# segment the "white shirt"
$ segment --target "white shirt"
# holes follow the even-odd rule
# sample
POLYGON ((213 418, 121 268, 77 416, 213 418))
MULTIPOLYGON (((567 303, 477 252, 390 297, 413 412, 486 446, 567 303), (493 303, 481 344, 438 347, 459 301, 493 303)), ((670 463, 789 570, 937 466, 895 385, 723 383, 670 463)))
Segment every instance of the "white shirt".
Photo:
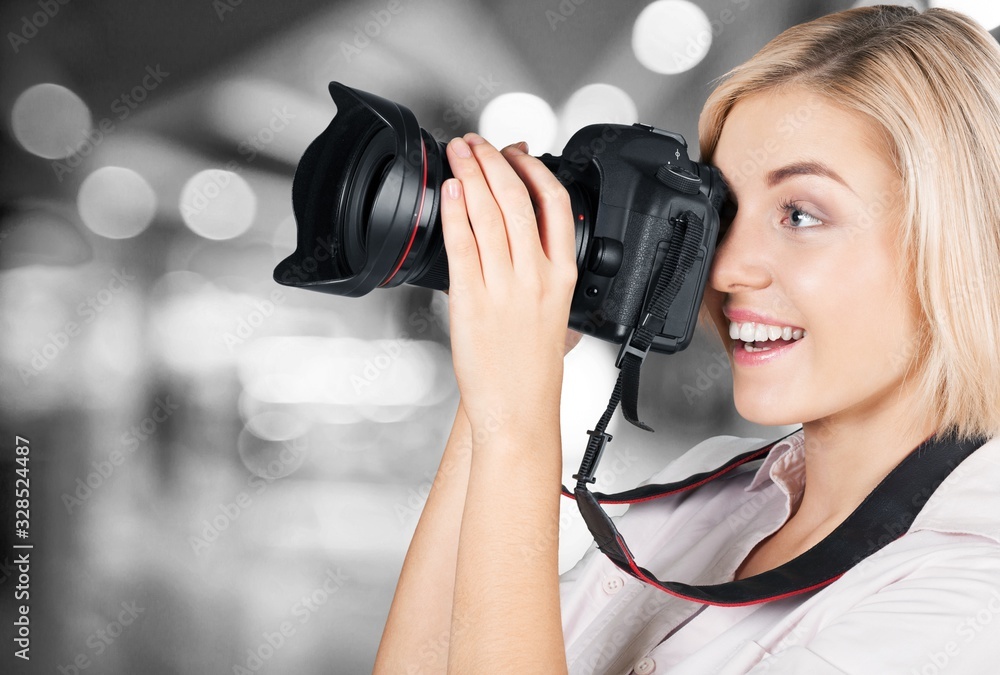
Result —
MULTIPOLYGON (((594 546, 560 579, 564 635, 570 674, 719 675, 808 675, 876 673, 880 675, 994 674, 1000 671, 1000 437, 987 443, 962 462, 932 495, 912 522, 884 523, 885 537, 890 541, 909 526, 909 531, 860 563, 824 589, 782 600, 736 608, 708 606, 677 598, 624 574, 594 546)), ((638 563, 662 579, 700 585, 732 581, 738 566, 755 545, 786 522, 802 493, 804 481, 803 435, 801 430, 773 447, 758 470, 744 466, 693 491, 633 505, 615 521, 638 563)), ((700 443, 647 481, 666 484, 721 465, 731 456, 761 445, 765 441, 721 436, 700 443)))

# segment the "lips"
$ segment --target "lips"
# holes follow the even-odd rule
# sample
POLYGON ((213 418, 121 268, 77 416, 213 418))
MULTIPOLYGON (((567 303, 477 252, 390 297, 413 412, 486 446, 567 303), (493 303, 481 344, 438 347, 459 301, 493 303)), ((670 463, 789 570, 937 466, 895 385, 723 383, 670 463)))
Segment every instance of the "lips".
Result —
POLYGON ((766 363, 786 353, 797 343, 807 336, 806 330, 789 322, 748 309, 749 308, 724 307, 724 315, 729 321, 729 336, 733 341, 733 357, 736 364, 748 366, 766 363))
POLYGON ((797 342, 797 340, 791 339, 778 339, 776 340, 771 340, 762 343, 752 342, 744 342, 737 340, 737 348, 740 344, 745 345, 749 345, 756 349, 760 349, 765 351, 789 345, 797 342))
POLYGON ((779 340, 762 342, 760 347, 756 347, 757 343, 735 340, 733 350, 734 365, 748 367, 762 365, 777 359, 790 352, 801 342, 803 338, 796 340, 777 339, 779 340))

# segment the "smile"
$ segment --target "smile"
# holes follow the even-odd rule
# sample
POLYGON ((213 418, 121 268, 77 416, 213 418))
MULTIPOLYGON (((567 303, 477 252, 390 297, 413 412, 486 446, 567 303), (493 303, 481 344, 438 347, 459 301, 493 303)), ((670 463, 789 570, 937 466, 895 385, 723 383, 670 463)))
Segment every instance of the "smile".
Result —
POLYGON ((736 343, 734 351, 734 358, 743 365, 751 365, 768 360, 797 342, 808 334, 804 329, 787 326, 782 326, 751 322, 730 322, 729 335, 736 343), (764 357, 763 352, 774 352, 764 357))

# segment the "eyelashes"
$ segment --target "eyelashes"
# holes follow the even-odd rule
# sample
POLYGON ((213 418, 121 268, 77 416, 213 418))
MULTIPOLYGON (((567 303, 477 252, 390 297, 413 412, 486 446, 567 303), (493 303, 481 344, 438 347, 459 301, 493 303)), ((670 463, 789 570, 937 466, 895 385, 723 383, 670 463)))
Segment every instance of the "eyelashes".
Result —
MULTIPOLYGON (((776 207, 781 216, 781 224, 791 230, 803 230, 826 224, 823 220, 803 208, 801 203, 793 200, 781 199, 776 207)), ((725 237, 737 215, 738 207, 734 201, 727 199, 721 205, 719 209, 720 223, 718 241, 720 241, 725 237)))
POLYGON ((792 229, 804 229, 823 224, 823 221, 802 208, 798 202, 782 200, 777 209, 789 219, 789 223, 788 227, 792 229))

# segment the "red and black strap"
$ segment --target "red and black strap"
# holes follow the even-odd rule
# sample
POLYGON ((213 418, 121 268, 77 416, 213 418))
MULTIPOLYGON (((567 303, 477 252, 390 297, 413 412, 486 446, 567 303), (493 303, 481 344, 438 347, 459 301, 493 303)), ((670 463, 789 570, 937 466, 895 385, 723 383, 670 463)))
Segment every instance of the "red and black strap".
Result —
POLYGON ((650 485, 611 495, 589 492, 585 482, 579 482, 573 496, 600 550, 617 566, 632 576, 675 596, 704 604, 727 606, 740 606, 767 602, 811 591, 830 584, 861 561, 878 551, 903 533, 890 535, 885 523, 912 523, 931 493, 945 480, 955 467, 985 442, 983 438, 957 440, 953 438, 933 436, 916 447, 866 498, 836 529, 815 546, 789 562, 761 574, 741 580, 711 585, 693 585, 672 581, 663 581, 638 564, 612 520, 599 503, 635 503, 692 490, 744 463, 763 458, 778 441, 733 457, 717 469, 697 474, 682 481, 658 485, 650 485))

